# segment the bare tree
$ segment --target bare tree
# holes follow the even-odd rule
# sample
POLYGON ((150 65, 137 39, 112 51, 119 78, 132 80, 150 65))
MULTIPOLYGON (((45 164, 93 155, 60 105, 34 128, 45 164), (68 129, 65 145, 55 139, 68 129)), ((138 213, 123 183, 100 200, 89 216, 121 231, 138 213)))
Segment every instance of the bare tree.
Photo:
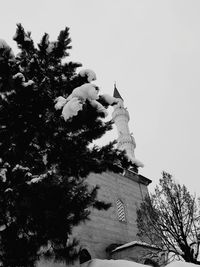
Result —
POLYGON ((198 261, 200 238, 200 211, 196 196, 193 196, 188 190, 185 185, 181 185, 173 180, 171 175, 163 171, 163 176, 160 180, 153 193, 146 197, 143 202, 137 210, 137 217, 138 235, 141 240, 157 246, 164 252, 165 252, 169 259, 172 257, 176 257, 185 261, 200 265, 200 261, 198 261))

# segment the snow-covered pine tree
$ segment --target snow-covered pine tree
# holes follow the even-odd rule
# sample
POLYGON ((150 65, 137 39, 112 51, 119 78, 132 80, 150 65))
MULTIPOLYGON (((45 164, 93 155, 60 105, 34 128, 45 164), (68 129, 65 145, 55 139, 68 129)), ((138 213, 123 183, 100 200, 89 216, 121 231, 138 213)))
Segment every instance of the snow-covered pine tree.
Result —
POLYGON ((112 128, 112 122, 102 122, 103 113, 99 112, 86 100, 81 111, 66 122, 61 115, 61 111, 55 109, 55 99, 59 96, 67 97, 77 87, 88 82, 87 76, 77 74, 76 70, 82 64, 67 61, 71 47, 71 41, 69 37, 69 28, 65 28, 59 35, 57 41, 50 43, 48 34, 44 34, 39 44, 35 46, 30 33, 25 31, 21 24, 18 24, 14 38, 21 52, 15 57, 5 42, 0 44, 0 262, 1 266, 34 266, 38 259, 43 256, 48 257, 56 261, 71 261, 76 255, 75 242, 69 243, 69 237, 73 227, 88 218, 90 206, 100 209, 108 208, 109 204, 97 200, 97 187, 89 189, 85 180, 89 172, 100 173, 107 170, 119 171, 118 164, 123 164, 128 168, 128 163, 124 154, 114 149, 112 144, 101 147, 93 147, 89 146, 93 141, 101 137, 104 133, 112 128))

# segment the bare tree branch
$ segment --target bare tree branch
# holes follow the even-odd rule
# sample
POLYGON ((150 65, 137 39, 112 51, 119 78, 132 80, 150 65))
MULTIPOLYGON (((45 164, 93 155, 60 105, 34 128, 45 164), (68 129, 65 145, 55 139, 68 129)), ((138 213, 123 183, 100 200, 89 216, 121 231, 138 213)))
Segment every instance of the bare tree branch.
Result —
POLYGON ((199 216, 200 212, 199 207, 196 202, 196 196, 191 195, 185 186, 174 182, 170 174, 163 172, 163 176, 160 180, 159 185, 155 187, 154 193, 147 197, 137 210, 137 214, 138 236, 142 239, 160 247, 163 251, 169 255, 169 258, 176 256, 181 258, 188 262, 199 264, 197 260, 199 254, 200 240, 200 223, 199 216))

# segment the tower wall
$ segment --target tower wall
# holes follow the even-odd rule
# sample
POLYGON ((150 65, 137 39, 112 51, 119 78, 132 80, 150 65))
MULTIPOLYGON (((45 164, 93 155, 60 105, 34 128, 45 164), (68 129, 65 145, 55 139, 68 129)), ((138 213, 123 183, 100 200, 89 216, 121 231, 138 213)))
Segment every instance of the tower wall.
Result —
POLYGON ((115 124, 117 127, 119 133, 129 134, 129 126, 128 128, 129 115, 128 111, 125 108, 121 107, 114 107, 114 110, 112 114, 112 117, 115 122, 115 124))
POLYGON ((80 245, 88 250, 93 258, 98 258, 103 259, 108 258, 108 254, 106 252, 107 247, 112 244, 123 244, 137 239, 136 211, 137 207, 147 193, 147 186, 140 181, 140 175, 129 172, 129 176, 125 176, 108 172, 109 173, 97 174, 90 174, 88 178, 88 184, 93 185, 99 184, 100 188, 98 194, 98 198, 112 204, 112 207, 106 211, 99 211, 95 209, 91 210, 90 220, 74 229, 74 235, 81 240, 80 245), (126 218, 126 222, 119 221, 117 211, 116 202, 119 198, 124 203, 126 218))
MULTIPOLYGON (((132 134, 130 133, 128 124, 130 117, 128 111, 124 106, 123 101, 121 98, 118 103, 113 106, 114 110, 112 114, 112 118, 116 126, 118 133, 118 149, 123 150, 125 151, 128 157, 132 162, 132 163, 138 167, 143 167, 143 163, 136 159, 135 156, 134 149, 135 151, 136 145, 135 140, 132 134)), ((115 87, 115 91, 117 90, 115 87)))

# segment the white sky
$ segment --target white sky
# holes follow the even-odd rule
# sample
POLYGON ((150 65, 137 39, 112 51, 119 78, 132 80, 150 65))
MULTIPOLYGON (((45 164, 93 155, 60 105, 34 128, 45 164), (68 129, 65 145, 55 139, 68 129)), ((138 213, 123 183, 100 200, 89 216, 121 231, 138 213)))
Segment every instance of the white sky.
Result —
MULTIPOLYGON (((171 173, 180 183, 184 183, 190 190, 200 195, 199 155, 200 151, 200 127, 199 123, 200 105, 200 11, 200 0, 76 0, 33 0, 5 1, 1 0, 0 37, 4 39, 15 49, 16 45, 12 38, 16 29, 16 23, 22 23, 25 29, 32 32, 32 37, 38 43, 44 32, 50 33, 50 40, 55 40, 59 32, 66 26, 70 27, 70 32, 72 43, 71 59, 83 63, 83 67, 93 69, 97 75, 97 83, 101 88, 101 93, 113 94, 113 81, 117 81, 117 87, 125 101, 125 105, 129 111, 131 118, 129 126, 135 137, 137 145, 135 153, 137 158, 146 165, 139 173, 153 180, 150 190, 154 187, 160 177, 163 170, 171 173)), ((104 140, 117 138, 116 131, 111 131, 104 140)))

